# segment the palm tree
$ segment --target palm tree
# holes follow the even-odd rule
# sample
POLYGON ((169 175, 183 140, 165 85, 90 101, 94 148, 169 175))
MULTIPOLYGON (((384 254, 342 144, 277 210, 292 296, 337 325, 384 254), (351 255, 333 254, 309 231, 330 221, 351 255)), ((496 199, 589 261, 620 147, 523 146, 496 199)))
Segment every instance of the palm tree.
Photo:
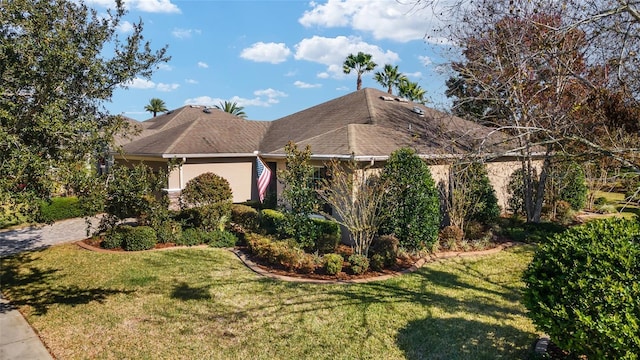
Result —
POLYGON ((389 64, 385 64, 383 71, 375 72, 374 78, 379 84, 387 88, 388 94, 392 94, 392 87, 398 88, 402 81, 406 80, 406 76, 399 72, 398 71, 398 66, 393 66, 389 64))
POLYGON ((164 101, 158 98, 152 98, 149 103, 149 104, 145 106, 144 110, 153 113, 153 117, 156 117, 157 113, 166 111, 169 109, 167 109, 164 101))
POLYGON ((398 84, 399 95, 408 99, 412 101, 424 104, 429 101, 424 98, 427 92, 417 84, 419 83, 412 82, 405 78, 398 84))
POLYGON ((225 112, 236 116, 242 118, 246 118, 247 116, 245 112, 243 111, 244 107, 238 105, 236 102, 224 101, 225 102, 220 102, 219 105, 215 105, 216 108, 221 110, 225 112))
POLYGON ((355 70, 357 74, 357 90, 360 90, 362 86, 362 82, 361 75, 366 72, 372 71, 377 65, 376 63, 372 61, 372 54, 366 54, 359 51, 357 55, 350 54, 346 59, 343 64, 343 72, 346 74, 350 74, 351 70, 355 70))

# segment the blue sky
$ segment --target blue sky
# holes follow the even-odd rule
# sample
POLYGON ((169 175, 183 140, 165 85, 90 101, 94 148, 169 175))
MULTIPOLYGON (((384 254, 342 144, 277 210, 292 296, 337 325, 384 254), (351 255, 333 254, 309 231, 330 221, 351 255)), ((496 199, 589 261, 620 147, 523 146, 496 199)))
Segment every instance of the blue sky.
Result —
MULTIPOLYGON (((321 1, 275 0, 249 1, 165 0, 126 0, 129 12, 119 30, 124 34, 130 31, 130 24, 141 20, 144 24, 144 35, 154 49, 167 45, 171 60, 159 68, 150 79, 137 78, 125 89, 118 89, 107 107, 111 112, 140 120, 148 119, 151 115, 143 109, 151 98, 160 98, 172 109, 191 104, 214 106, 222 101, 234 101, 243 107, 250 120, 274 120, 346 94, 356 90, 356 75, 343 75, 342 64, 347 55, 361 51, 372 54, 379 70, 387 63, 399 66, 399 70, 424 88, 434 107, 443 106, 446 75, 443 71, 446 60, 439 55, 441 47, 450 47, 446 43, 425 35, 430 34, 436 21, 430 8, 424 9, 411 5, 412 0, 359 0, 321 1)), ((114 0, 87 0, 88 4, 100 11, 113 6, 114 0)), ((363 76, 363 87, 383 88, 374 81, 372 72, 363 76)))

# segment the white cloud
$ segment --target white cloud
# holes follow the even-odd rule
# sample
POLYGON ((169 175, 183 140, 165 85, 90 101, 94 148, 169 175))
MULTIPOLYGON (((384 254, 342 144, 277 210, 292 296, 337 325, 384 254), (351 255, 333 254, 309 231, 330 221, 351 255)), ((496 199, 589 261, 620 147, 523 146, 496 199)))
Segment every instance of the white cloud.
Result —
POLYGON ((317 26, 322 27, 350 27, 358 31, 363 31, 371 33, 375 39, 388 39, 400 42, 405 42, 423 39, 428 31, 441 25, 434 13, 439 14, 437 6, 444 6, 443 2, 438 2, 435 7, 427 6, 416 6, 413 1, 373 1, 351 0, 329 0, 322 4, 311 2, 312 9, 305 12, 298 21, 305 27, 317 26))
POLYGON ((300 81, 295 81, 294 84, 297 88, 305 89, 314 88, 318 88, 322 86, 321 84, 311 84, 300 81))
POLYGON ((287 94, 281 91, 275 90, 271 88, 267 88, 269 89, 258 90, 254 91, 254 95, 255 95, 259 97, 267 97, 267 102, 268 104, 272 104, 279 103, 279 98, 288 96, 287 94))
POLYGON ((227 101, 234 102, 241 106, 245 107, 249 106, 270 107, 271 105, 279 103, 279 98, 288 96, 286 93, 269 88, 267 89, 254 91, 255 97, 250 99, 238 96, 234 96, 229 99, 214 98, 207 96, 202 96, 185 100, 184 105, 200 105, 213 106, 217 105, 221 102, 227 101))
POLYGON ((398 54, 389 50, 385 51, 376 45, 369 44, 363 41, 358 37, 352 37, 340 36, 333 38, 314 36, 311 38, 304 39, 295 46, 296 50, 294 57, 298 60, 305 60, 327 65, 327 73, 336 78, 344 77, 342 69, 342 65, 346 57, 350 54, 355 54, 361 51, 372 55, 372 60, 380 65, 388 63, 397 63, 400 59, 398 54))
POLYGON ((352 89, 346 86, 343 86, 336 88, 336 90, 341 91, 347 91, 352 90, 352 89))
POLYGON ((140 89, 144 90, 153 89, 157 89, 158 91, 167 92, 175 90, 179 87, 179 84, 173 84, 157 83, 157 84, 152 81, 141 78, 136 78, 122 85, 132 89, 140 89))
POLYGON ((184 105, 195 105, 214 106, 219 104, 219 103, 224 101, 223 99, 217 98, 212 98, 208 96, 201 96, 199 97, 186 99, 184 102, 184 105))
POLYGON ((132 23, 128 21, 122 21, 118 26, 118 31, 122 33, 129 33, 133 31, 134 27, 132 23))
POLYGON ((291 77, 297 75, 298 71, 296 70, 292 70, 288 72, 283 76, 287 77, 291 77))
POLYGON ((197 29, 188 29, 174 28, 172 32, 173 36, 179 39, 184 39, 191 38, 193 34, 201 34, 201 30, 197 29))
POLYGON ((404 73, 407 77, 416 78, 421 78, 423 74, 419 71, 418 72, 410 73, 404 73))
POLYGON ((432 59, 430 57, 426 56, 419 56, 418 58, 420 61, 424 66, 428 66, 428 65, 432 64, 432 59))
POLYGON ((155 13, 181 13, 180 9, 174 4, 169 0, 134 0, 128 1, 140 11, 155 13))
POLYGON ((198 84, 199 82, 197 80, 193 79, 185 79, 185 83, 192 84, 198 84))
MULTIPOLYGON (((181 13, 179 8, 169 0, 125 0, 124 3, 126 9, 134 8, 143 12, 160 13, 181 13)), ((106 8, 111 9, 115 8, 115 0, 85 0, 86 3, 90 5, 97 5, 106 8)))
POLYGON ((157 66, 157 67, 159 70, 170 71, 174 69, 169 65, 166 63, 159 63, 157 66))
POLYGON ((290 49, 283 43, 270 43, 256 42, 248 48, 243 49, 240 55, 242 58, 258 62, 268 62, 274 64, 285 62, 291 53, 290 49))
POLYGON ((330 77, 329 73, 326 72, 322 72, 317 74, 317 77, 322 79, 326 79, 330 77))
POLYGON ((206 63, 201 61, 200 60, 197 64, 198 67, 203 68, 207 68, 210 66, 206 63))
POLYGON ((180 85, 178 84, 173 83, 173 84, 158 83, 156 87, 158 91, 167 92, 169 92, 178 89, 180 85))
POLYGON ((155 87, 155 83, 152 81, 140 78, 136 78, 124 84, 126 87, 136 89, 150 89, 155 87))

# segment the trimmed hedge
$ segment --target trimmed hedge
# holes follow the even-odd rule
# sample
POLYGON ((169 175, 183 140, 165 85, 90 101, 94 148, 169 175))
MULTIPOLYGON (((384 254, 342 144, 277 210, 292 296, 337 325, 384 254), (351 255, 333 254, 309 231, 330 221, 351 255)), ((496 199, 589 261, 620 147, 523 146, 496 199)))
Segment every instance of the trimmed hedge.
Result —
POLYGON ((124 236, 124 240, 122 246, 124 250, 129 251, 137 251, 146 250, 154 248, 157 242, 157 236, 155 231, 151 227, 145 226, 139 226, 135 227, 131 227, 125 232, 124 236))
POLYGON ((245 229, 253 232, 257 231, 260 224, 259 213, 257 210, 249 206, 240 204, 233 204, 231 207, 231 221, 242 226, 245 229))
POLYGON ((199 228, 205 230, 211 230, 218 229, 221 223, 224 223, 230 219, 231 215, 231 202, 221 202, 192 208, 182 209, 177 218, 186 228, 199 228))
POLYGON ((280 266, 286 269, 304 273, 312 273, 315 269, 315 263, 312 255, 306 253, 301 249, 296 246, 295 240, 291 239, 287 240, 272 240, 271 238, 256 234, 248 234, 246 240, 250 251, 260 259, 272 265, 280 266))
POLYGON ((281 238, 287 237, 282 230, 284 228, 285 216, 283 213, 276 210, 268 209, 263 209, 260 213, 260 221, 261 227, 267 234, 276 236, 281 238))
POLYGON ((40 216, 42 221, 48 223, 54 222, 60 220, 81 217, 87 215, 79 202, 78 197, 56 197, 58 198, 53 198, 49 201, 43 202, 40 207, 40 216))
POLYGON ((170 220, 160 223, 155 229, 158 243, 179 243, 182 236, 182 228, 179 222, 170 220))
POLYGON ((365 273, 369 268, 369 260, 366 256, 357 254, 352 254, 348 259, 352 272, 357 275, 365 273))
POLYGON ((538 248, 531 263, 524 273, 523 279, 526 284, 523 301, 534 323, 540 331, 547 333, 558 346, 577 355, 585 355, 590 359, 638 359, 640 352, 640 221, 614 218, 589 222, 556 235, 538 248))
POLYGON ((323 260, 326 273, 334 276, 342 271, 343 263, 344 259, 341 255, 334 253, 324 254, 323 260))

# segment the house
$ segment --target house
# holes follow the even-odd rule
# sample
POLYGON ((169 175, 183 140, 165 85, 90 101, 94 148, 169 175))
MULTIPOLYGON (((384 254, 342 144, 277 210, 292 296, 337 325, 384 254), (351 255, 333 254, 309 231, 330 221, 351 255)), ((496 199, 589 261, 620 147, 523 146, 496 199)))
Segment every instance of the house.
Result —
POLYGON ((302 147, 311 146, 312 164, 321 170, 325 161, 335 158, 365 162, 374 168, 383 166, 390 153, 402 147, 412 147, 430 166, 435 182, 447 182, 449 164, 471 152, 488 159, 487 167, 501 206, 505 209, 507 200, 506 187, 511 173, 520 165, 514 157, 508 155, 509 141, 505 135, 490 128, 396 97, 375 89, 365 88, 273 121, 256 121, 239 118, 214 108, 199 106, 185 106, 140 123, 141 132, 123 145, 123 155, 116 154, 116 161, 142 161, 156 168, 166 169, 170 161, 177 161, 181 164, 170 172, 167 192, 175 199, 189 180, 204 172, 214 172, 230 181, 235 203, 258 199, 256 160, 258 156, 263 159, 272 171, 271 189, 280 193, 282 185, 275 181, 276 171, 285 167, 285 146, 290 140, 302 147))

